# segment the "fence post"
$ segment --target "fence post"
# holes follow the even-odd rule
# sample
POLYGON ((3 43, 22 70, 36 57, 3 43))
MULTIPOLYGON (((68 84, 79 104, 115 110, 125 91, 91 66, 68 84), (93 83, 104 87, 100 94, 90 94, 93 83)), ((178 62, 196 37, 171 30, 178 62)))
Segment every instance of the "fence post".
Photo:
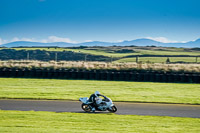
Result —
POLYGON ((57 62, 57 52, 55 52, 55 62, 57 62))
POLYGON ((136 56, 136 63, 138 63, 138 60, 139 56, 136 56))
POLYGON ((29 60, 29 52, 27 52, 27 60, 29 60))

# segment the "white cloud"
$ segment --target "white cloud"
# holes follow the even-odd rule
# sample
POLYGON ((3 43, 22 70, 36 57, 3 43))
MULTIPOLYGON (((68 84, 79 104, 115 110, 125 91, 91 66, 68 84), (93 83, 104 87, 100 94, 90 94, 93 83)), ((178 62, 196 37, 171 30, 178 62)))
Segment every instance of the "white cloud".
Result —
MULTIPOLYGON (((18 41, 26 41, 35 42, 50 43, 59 42, 74 43, 79 43, 75 41, 73 41, 69 38, 66 38, 54 36, 50 36, 45 39, 41 39, 29 38, 21 38, 15 37, 9 40, 5 40, 1 38, 0 39, 0 45, 7 43, 18 41)), ((144 38, 150 39, 164 43, 176 43, 181 41, 178 41, 170 40, 164 37, 146 37, 144 38)), ((94 40, 86 40, 83 42, 91 42, 94 40)), ((122 42, 125 40, 118 40, 115 42, 122 42)), ((183 41, 180 42, 184 43, 183 41)))
POLYGON ((22 41, 37 42, 48 43, 59 42, 74 43, 78 43, 76 41, 72 41, 72 40, 68 38, 64 38, 55 36, 50 36, 46 39, 42 39, 40 40, 33 38, 21 38, 15 37, 8 41, 9 40, 2 40, 4 39, 0 38, 0 45, 2 44, 18 41, 22 41))
POLYGON ((123 42, 125 40, 118 40, 115 42, 123 42))
POLYGON ((93 42, 93 40, 86 40, 83 42, 93 42))
POLYGON ((179 41, 173 41, 168 39, 164 37, 147 37, 145 38, 149 39, 160 42, 165 43, 177 43, 179 41))
POLYGON ((4 39, 0 38, 0 45, 7 43, 9 42, 6 40, 2 40, 4 39))
POLYGON ((17 37, 15 37, 10 41, 12 42, 16 41, 20 41, 21 40, 17 37))
POLYGON ((15 37, 9 42, 22 41, 27 41, 34 42, 37 41, 33 38, 21 38, 15 37))
POLYGON ((0 37, 0 45, 3 44, 3 41, 0 37))
POLYGON ((72 41, 72 40, 68 38, 64 38, 55 36, 50 36, 46 39, 44 39, 39 42, 42 42, 47 43, 60 42, 72 43, 76 43, 76 41, 72 41))

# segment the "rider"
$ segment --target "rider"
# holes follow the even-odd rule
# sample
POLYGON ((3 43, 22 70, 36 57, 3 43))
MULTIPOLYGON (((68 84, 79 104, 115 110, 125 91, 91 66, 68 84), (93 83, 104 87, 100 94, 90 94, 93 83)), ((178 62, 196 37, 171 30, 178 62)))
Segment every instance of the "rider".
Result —
POLYGON ((95 93, 90 96, 89 101, 89 102, 93 102, 90 104, 93 106, 92 111, 94 112, 95 111, 95 107, 97 107, 96 100, 99 96, 101 96, 100 92, 98 91, 95 92, 95 93))

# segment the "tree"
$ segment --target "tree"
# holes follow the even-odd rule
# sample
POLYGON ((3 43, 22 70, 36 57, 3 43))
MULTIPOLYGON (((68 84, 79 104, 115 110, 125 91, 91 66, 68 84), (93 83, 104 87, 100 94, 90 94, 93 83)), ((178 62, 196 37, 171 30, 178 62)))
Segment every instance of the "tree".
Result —
POLYGON ((169 56, 166 61, 166 63, 170 63, 170 61, 169 56))

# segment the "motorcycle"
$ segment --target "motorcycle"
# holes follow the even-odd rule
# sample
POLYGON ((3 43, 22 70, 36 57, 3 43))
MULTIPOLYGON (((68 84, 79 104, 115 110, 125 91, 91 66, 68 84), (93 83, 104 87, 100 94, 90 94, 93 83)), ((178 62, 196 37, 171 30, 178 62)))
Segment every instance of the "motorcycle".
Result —
MULTIPOLYGON (((110 98, 103 96, 102 96, 103 98, 98 97, 96 100, 97 107, 96 105, 95 110, 100 111, 105 111, 109 110, 108 111, 113 113, 117 111, 117 110, 116 106, 115 106, 110 98)), ((89 98, 87 97, 82 97, 84 98, 79 98, 79 101, 83 102, 82 103, 81 108, 82 106, 82 109, 86 112, 91 112, 93 107, 92 104, 92 102, 89 102, 89 98)))

